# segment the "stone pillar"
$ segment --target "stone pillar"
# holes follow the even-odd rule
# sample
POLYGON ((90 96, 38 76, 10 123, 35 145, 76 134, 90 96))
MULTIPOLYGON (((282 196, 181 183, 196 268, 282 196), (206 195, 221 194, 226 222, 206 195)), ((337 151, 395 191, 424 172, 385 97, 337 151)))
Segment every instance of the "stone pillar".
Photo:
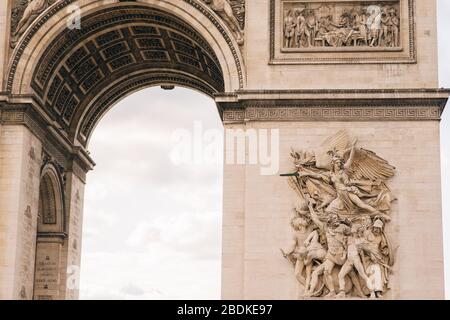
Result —
MULTIPOLYGON (((2 124, 0 128, 0 299, 31 299, 33 294, 34 263, 35 259, 37 217, 39 192, 41 143, 31 132, 28 128, 22 125, 8 125, 2 124)), ((14 117, 14 113, 7 115, 3 112, 2 120, 9 116, 14 117)))
MULTIPOLYGON (((245 187, 246 173, 245 166, 235 163, 228 163, 225 159, 224 168, 223 213, 222 230, 222 284, 221 288, 222 292, 222 299, 242 299, 244 291, 244 274, 243 270, 244 262, 245 236, 245 187)), ((237 158, 236 141, 235 136, 225 134, 225 157, 232 155, 237 158)), ((244 129, 244 126, 240 124, 224 124, 225 133, 244 129)))
MULTIPOLYGON (((84 174, 80 174, 78 177, 72 170, 67 176, 66 205, 69 213, 68 226, 68 234, 66 249, 63 253, 65 265, 62 266, 62 271, 66 271, 62 276, 63 282, 68 285, 61 289, 61 298, 71 300, 78 299, 79 291, 80 270, 81 258, 82 236, 83 205, 84 201, 84 196, 85 180, 79 176, 84 176, 84 174)), ((77 168, 74 170, 82 170, 77 168)))
POLYGON ((32 105, 17 105, 2 103, 0 113, 0 265, 0 299, 78 299, 78 289, 80 265, 83 198, 86 172, 92 168, 93 164, 86 152, 79 147, 72 146, 46 125, 38 113, 34 111, 32 105), (40 204, 40 187, 45 169, 49 164, 54 167, 58 185, 62 192, 60 210, 64 217, 58 217, 58 225, 46 224, 38 231, 38 220, 43 219, 40 204))

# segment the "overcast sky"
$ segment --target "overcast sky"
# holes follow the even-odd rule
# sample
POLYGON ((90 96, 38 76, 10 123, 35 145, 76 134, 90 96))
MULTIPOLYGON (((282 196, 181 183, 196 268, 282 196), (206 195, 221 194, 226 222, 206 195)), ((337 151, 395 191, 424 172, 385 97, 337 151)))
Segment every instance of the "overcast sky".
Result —
MULTIPOLYGON (((89 174, 85 200, 81 283, 80 299, 220 299, 221 216, 222 200, 222 158, 219 153, 219 161, 178 166, 173 164, 173 131, 182 128, 193 131, 195 123, 201 122, 205 129, 223 130, 214 102, 210 98, 184 88, 165 92, 158 88, 151 88, 135 93, 118 104, 106 115, 95 131, 89 149, 98 166, 89 174)), ((439 0, 440 86, 450 88, 450 0, 439 0)), ((450 113, 447 109, 442 122, 442 156, 445 242, 450 244, 450 113)), ((446 257, 446 293, 450 298, 450 245, 445 247, 446 257)))

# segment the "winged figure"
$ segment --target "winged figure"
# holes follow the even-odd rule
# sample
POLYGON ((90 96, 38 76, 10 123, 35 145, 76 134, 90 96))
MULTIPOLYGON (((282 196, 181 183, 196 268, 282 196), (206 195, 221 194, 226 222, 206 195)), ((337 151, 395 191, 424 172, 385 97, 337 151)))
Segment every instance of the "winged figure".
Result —
POLYGON ((326 295, 331 296, 335 294, 335 283, 339 283, 340 297, 352 292, 353 296, 379 298, 387 288, 388 278, 391 268, 394 263, 392 248, 384 231, 384 225, 391 220, 391 205, 395 198, 387 185, 388 180, 394 177, 396 168, 372 151, 358 147, 358 139, 352 139, 347 130, 342 130, 327 139, 318 147, 311 151, 290 151, 295 172, 281 176, 288 176, 288 183, 300 198, 300 203, 308 203, 309 208, 308 225, 304 226, 305 230, 321 230, 322 248, 328 251, 327 255, 315 260, 315 264, 304 259, 308 256, 313 256, 314 250, 307 246, 301 248, 302 255, 290 256, 296 266, 309 266, 306 270, 296 267, 296 277, 303 286, 305 295, 321 296, 326 295), (340 229, 351 230, 340 236, 340 229))

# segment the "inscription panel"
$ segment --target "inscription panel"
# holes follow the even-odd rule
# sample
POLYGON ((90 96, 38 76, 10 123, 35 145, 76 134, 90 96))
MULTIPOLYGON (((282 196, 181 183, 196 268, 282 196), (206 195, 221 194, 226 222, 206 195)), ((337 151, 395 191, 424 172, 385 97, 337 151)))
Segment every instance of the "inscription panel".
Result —
POLYGON ((36 262, 34 297, 35 300, 53 300, 58 299, 59 295, 60 276, 59 273, 61 244, 57 243, 48 243, 44 242, 37 245, 36 262))

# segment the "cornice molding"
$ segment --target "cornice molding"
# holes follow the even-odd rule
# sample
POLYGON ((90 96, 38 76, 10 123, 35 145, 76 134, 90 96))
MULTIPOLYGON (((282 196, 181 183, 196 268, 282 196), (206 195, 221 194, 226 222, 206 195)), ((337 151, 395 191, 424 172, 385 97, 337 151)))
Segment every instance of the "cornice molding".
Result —
POLYGON ((246 91, 216 96, 216 100, 224 122, 267 121, 400 121, 423 120, 440 120, 450 93, 449 89, 405 89, 397 90, 391 89, 389 90, 308 90, 286 91, 246 91))
POLYGON ((77 170, 76 175, 85 182, 85 176, 88 171, 93 169, 95 162, 89 156, 86 150, 81 147, 75 146, 71 143, 56 129, 37 112, 32 104, 23 103, 17 104, 13 104, 4 102, 0 102, 0 121, 1 125, 24 125, 42 142, 44 151, 53 157, 55 160, 70 171, 74 167, 74 163, 84 170, 77 170))

